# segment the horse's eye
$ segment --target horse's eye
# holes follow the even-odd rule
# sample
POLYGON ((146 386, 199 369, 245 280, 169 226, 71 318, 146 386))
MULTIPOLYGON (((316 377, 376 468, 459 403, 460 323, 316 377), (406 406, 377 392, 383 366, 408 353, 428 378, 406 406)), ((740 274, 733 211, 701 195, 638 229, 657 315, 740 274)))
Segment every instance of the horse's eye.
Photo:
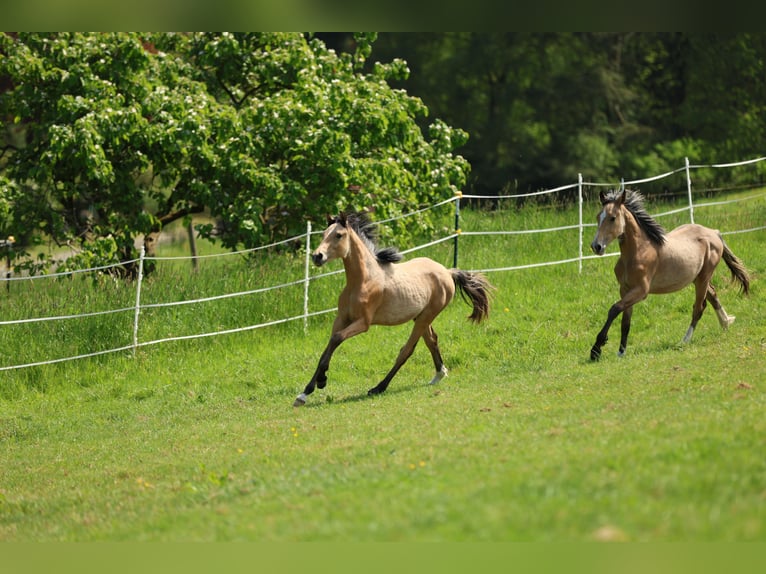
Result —
POLYGON ((337 239, 341 239, 343 236, 344 235, 340 232, 336 232, 335 237, 337 239))
POLYGON ((615 222, 616 220, 616 216, 612 216, 611 218, 610 216, 610 222, 615 222))

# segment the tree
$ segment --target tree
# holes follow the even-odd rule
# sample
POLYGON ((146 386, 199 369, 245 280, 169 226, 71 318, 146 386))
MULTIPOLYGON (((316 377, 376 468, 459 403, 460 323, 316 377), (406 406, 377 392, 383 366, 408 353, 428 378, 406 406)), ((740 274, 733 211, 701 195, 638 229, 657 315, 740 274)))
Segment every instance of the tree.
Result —
POLYGON ((408 80, 395 84, 422 98, 434 114, 472 134, 465 147, 458 150, 473 166, 467 185, 472 193, 493 195, 507 190, 525 192, 574 182, 580 172, 587 179, 618 181, 620 177, 658 174, 683 166, 684 155, 699 161, 730 161, 762 155, 766 139, 766 59, 766 35, 760 34, 626 33, 386 33, 374 44, 374 56, 385 59, 397 56, 406 59, 413 72, 408 80))
POLYGON ((560 184, 560 180, 572 181, 584 167, 598 174, 615 169, 616 156, 608 147, 610 132, 614 125, 606 95, 607 55, 593 49, 594 41, 591 36, 578 34, 478 33, 385 34, 374 49, 382 58, 400 53, 417 72, 401 86, 421 96, 437 115, 469 132, 472 138, 461 151, 473 166, 469 186, 474 193, 492 195, 503 191, 524 192, 560 184))
POLYGON ((711 143, 713 148, 723 156, 722 161, 734 161, 755 152, 762 156, 766 141, 766 34, 739 33, 735 34, 700 34, 690 37, 688 89, 688 96, 679 108, 681 120, 690 136, 711 143))
POLYGON ((0 117, 5 120, 8 134, 22 132, 22 138, 7 135, 0 166, 0 206, 9 206, 0 220, 0 234, 14 234, 18 245, 27 246, 46 238, 78 248, 80 255, 69 260, 69 266, 86 266, 136 259, 135 237, 158 231, 173 220, 206 210, 218 223, 197 226, 199 234, 216 239, 229 248, 250 247, 305 231, 306 219, 318 220, 341 209, 375 208, 381 218, 396 215, 449 196, 464 185, 470 165, 452 151, 467 140, 467 134, 436 119, 423 130, 416 121, 429 113, 422 101, 390 87, 390 80, 408 75, 407 65, 399 59, 364 70, 375 34, 357 34, 355 53, 336 54, 315 37, 289 33, 111 34, 56 33, 0 35, 0 117))

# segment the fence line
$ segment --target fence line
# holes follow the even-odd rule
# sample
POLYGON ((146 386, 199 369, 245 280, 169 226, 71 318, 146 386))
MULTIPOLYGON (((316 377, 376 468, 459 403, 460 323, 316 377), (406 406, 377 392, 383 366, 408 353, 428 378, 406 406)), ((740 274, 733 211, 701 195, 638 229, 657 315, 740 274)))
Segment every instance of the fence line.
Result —
POLYGON ((59 277, 69 276, 80 273, 88 273, 100 271, 131 264, 139 263, 139 259, 135 259, 117 263, 111 264, 99 267, 85 269, 81 269, 45 274, 14 277, 6 277, 0 278, 0 281, 22 281, 44 279, 59 277))
MULTIPOLYGON (((135 355, 138 348, 170 342, 243 332, 303 319, 305 333, 309 318, 333 312, 335 308, 309 312, 309 287, 311 282, 324 277, 341 274, 343 270, 310 275, 311 236, 323 231, 313 231, 309 221, 305 234, 251 249, 215 254, 193 256, 198 259, 239 255, 305 239, 304 276, 298 280, 273 286, 215 296, 164 303, 141 304, 141 296, 144 262, 148 260, 161 261, 191 259, 186 256, 175 257, 147 256, 142 248, 140 258, 129 263, 138 263, 135 306, 88 313, 6 321, 0 321, 0 326, 6 325, 70 319, 132 311, 134 315, 132 344, 116 348, 68 357, 0 367, 1 371, 53 364, 117 352, 130 351, 135 355), (164 338, 148 341, 139 341, 140 313, 142 309, 204 303, 211 301, 260 293, 297 285, 304 286, 303 309, 301 314, 264 323, 198 334, 164 338)), ((584 182, 580 173, 577 183, 529 193, 491 196, 463 195, 460 191, 452 197, 410 213, 376 222, 382 224, 410 217, 451 203, 455 203, 455 232, 444 237, 401 252, 407 254, 449 241, 454 240, 454 266, 458 267, 458 245, 460 236, 497 235, 515 235, 554 232, 579 229, 578 257, 515 266, 470 270, 489 273, 529 269, 577 262, 581 273, 583 260, 596 259, 596 255, 584 255, 583 250, 585 228, 596 227, 596 223, 583 223, 584 187, 615 187, 613 183, 584 182), (464 231, 460 229, 460 199, 517 199, 551 194, 570 189, 578 189, 578 224, 539 229, 492 231, 464 231)), ((765 197, 766 193, 738 199, 694 204, 690 170, 705 168, 728 168, 753 164, 766 160, 766 156, 735 163, 691 165, 686 157, 684 167, 653 177, 620 182, 620 187, 656 181, 681 172, 686 173, 688 202, 686 206, 654 215, 660 217, 687 212, 693 224, 695 208, 720 206, 765 197)), ((4 277, 0 281, 18 281, 67 276, 79 273, 103 271, 122 264, 114 264, 95 268, 32 276, 4 277)), ((748 229, 725 231, 724 235, 766 230, 765 225, 748 229)))

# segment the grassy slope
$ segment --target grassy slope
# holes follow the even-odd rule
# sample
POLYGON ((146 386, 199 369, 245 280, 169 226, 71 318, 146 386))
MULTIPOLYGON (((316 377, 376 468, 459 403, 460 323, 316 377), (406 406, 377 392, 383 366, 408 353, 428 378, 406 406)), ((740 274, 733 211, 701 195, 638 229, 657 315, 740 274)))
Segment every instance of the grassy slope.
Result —
MULTIPOLYGON (((490 274, 498 289, 490 322, 477 327, 466 322, 467 308, 458 300, 435 323, 450 376, 435 388, 426 385, 433 367, 422 344, 383 396, 369 400, 364 393, 388 370, 409 328, 377 328, 342 345, 334 358, 327 389, 316 392, 302 410, 289 406, 310 376, 329 332, 330 315, 313 319, 307 336, 298 325, 146 348, 136 358, 111 356, 4 375, 5 383, 16 387, 0 404, 0 540, 587 540, 595 538, 639 540, 765 540, 764 373, 766 351, 765 304, 758 281, 766 269, 762 232, 726 238, 754 273, 754 294, 741 298, 721 270, 717 275, 720 297, 737 322, 723 335, 712 312, 703 317, 691 346, 678 347, 690 316, 691 290, 646 300, 636 310, 627 357, 617 360, 618 325, 599 364, 588 362, 588 351, 618 290, 611 275, 612 258, 588 261, 579 276, 575 265, 490 274)), ((497 265, 489 252, 472 261, 469 247, 460 247, 467 268, 497 265)), ((526 258, 540 245, 511 247, 514 261, 526 258)), ((433 255, 449 264, 447 250, 433 255)))

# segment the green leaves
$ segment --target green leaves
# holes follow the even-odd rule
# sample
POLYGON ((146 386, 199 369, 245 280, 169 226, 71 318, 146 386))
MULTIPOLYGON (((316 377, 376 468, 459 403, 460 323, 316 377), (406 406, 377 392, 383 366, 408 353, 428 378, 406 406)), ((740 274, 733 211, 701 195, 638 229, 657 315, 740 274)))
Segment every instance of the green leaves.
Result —
POLYGON ((417 123, 428 112, 422 101, 390 87, 388 81, 409 75, 406 62, 374 63, 369 74, 363 71, 377 34, 357 33, 355 54, 336 54, 318 40, 292 33, 101 34, 59 33, 0 37, 0 77, 10 78, 10 88, 0 94, 0 115, 24 127, 24 142, 0 168, 8 181, 27 182, 38 188, 45 203, 43 210, 32 210, 23 202, 9 204, 9 228, 37 219, 45 222, 44 230, 55 243, 77 242, 79 248, 107 261, 132 255, 133 237, 156 229, 193 209, 205 208, 221 225, 199 225, 198 232, 233 248, 250 247, 304 232, 306 219, 323 220, 327 213, 346 208, 374 208, 382 216, 416 209, 424 204, 450 195, 464 184, 469 164, 451 152, 466 141, 467 134, 435 119, 426 138, 417 123), (112 235, 122 249, 107 250, 95 240, 112 235))

